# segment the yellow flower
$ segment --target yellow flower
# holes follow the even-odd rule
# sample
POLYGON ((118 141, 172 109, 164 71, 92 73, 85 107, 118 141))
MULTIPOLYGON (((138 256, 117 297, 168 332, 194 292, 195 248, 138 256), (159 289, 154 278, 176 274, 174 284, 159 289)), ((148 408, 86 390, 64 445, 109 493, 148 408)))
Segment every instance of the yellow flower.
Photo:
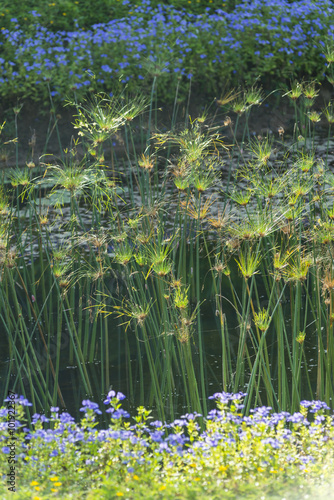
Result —
POLYGON ((40 487, 39 486, 35 486, 35 490, 38 491, 40 490, 40 487))
POLYGON ((270 474, 271 473, 275 474, 279 472, 276 470, 270 470, 270 474))
POLYGON ((51 492, 55 492, 54 493, 58 492, 58 489, 52 488, 51 487, 51 492))
POLYGON ((133 479, 135 480, 139 480, 139 477, 137 475, 133 475, 133 479))
POLYGON ((200 481, 200 478, 199 477, 195 477, 194 480, 196 481, 200 481))
POLYGON ((263 468, 259 467, 257 468, 258 472, 262 472, 265 470, 263 468))
POLYGON ((37 486, 39 483, 37 481, 33 481, 29 484, 32 486, 37 486))
POLYGON ((37 496, 35 496, 34 495, 33 500, 42 500, 41 497, 37 496))
POLYGON ((57 481, 58 481, 59 478, 56 476, 55 477, 51 477, 50 480, 54 482, 57 481))
POLYGON ((219 471, 224 472, 229 468, 226 466, 220 466, 219 469, 219 471))
POLYGON ((159 488, 159 491, 162 491, 166 489, 166 487, 167 486, 163 485, 159 488))
POLYGON ((60 482, 56 482, 55 481, 54 486, 60 486, 63 484, 60 482))
POLYGON ((116 495, 116 496, 120 497, 125 495, 121 492, 117 492, 116 495))
POLYGON ((68 14, 64 13, 61 15, 65 16, 68 14))

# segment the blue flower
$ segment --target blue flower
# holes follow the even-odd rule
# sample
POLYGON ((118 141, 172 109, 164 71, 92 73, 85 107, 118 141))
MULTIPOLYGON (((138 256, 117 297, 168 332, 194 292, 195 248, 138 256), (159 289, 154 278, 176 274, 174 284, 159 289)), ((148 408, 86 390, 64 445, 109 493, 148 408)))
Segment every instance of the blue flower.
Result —
POLYGON ((78 411, 87 412, 87 410, 92 410, 96 413, 98 414, 102 414, 101 409, 100 411, 99 406, 98 404, 87 399, 82 401, 82 408, 78 411))
POLYGON ((157 420, 150 423, 150 425, 154 427, 162 427, 163 425, 163 423, 161 421, 157 420))
POLYGON ((69 413, 65 412, 60 415, 60 422, 64 424, 71 423, 75 421, 75 420, 69 413))
POLYGON ((268 437, 270 438, 266 438, 261 441, 264 444, 270 444, 272 448, 278 449, 281 446, 279 441, 276 439, 272 438, 268 437))
POLYGON ((130 414, 126 411, 122 409, 114 410, 114 408, 110 408, 106 410, 106 413, 111 413, 111 418, 115 419, 126 418, 130 417, 130 414))
POLYGON ((299 412, 295 412, 294 414, 287 417, 286 421, 288 422, 297 423, 301 423, 301 422, 305 424, 305 425, 309 425, 309 424, 306 420, 304 416, 299 412))
POLYGON ((233 401, 242 399, 248 394, 246 393, 240 392, 235 394, 231 393, 222 392, 220 393, 216 393, 208 398, 209 399, 217 399, 221 402, 225 404, 226 404, 230 401, 233 401))
POLYGON ((41 17, 41 14, 34 10, 33 10, 29 12, 33 17, 41 17))
MULTIPOLYGON (((116 398, 119 401, 121 401, 125 399, 126 397, 123 393, 119 392, 118 391, 116 395, 116 393, 114 390, 110 390, 108 394, 106 399, 104 400, 104 404, 110 404, 112 399, 116 398)), ((112 97, 112 92, 111 95, 112 97)))
MULTIPOLYGON (((31 404, 23 395, 19 396, 15 394, 14 398, 14 402, 17 404, 19 404, 22 406, 32 406, 32 402, 31 404)), ((9 398, 4 399, 5 402, 13 402, 13 399, 8 397, 9 398)), ((14 72, 13 73, 14 75, 14 72)))

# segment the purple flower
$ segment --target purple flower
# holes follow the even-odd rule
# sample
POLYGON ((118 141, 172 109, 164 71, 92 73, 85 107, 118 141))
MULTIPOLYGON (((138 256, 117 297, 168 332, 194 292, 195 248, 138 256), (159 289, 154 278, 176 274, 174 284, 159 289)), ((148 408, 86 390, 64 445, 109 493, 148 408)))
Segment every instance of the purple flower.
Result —
POLYGON ((308 408, 312 406, 313 402, 311 401, 306 400, 302 400, 300 403, 300 405, 306 408, 308 408))
POLYGON ((260 441, 264 444, 268 444, 272 446, 271 447, 276 449, 280 448, 280 444, 278 440, 273 438, 267 438, 260 441))
POLYGON ((112 399, 116 398, 119 401, 121 401, 125 399, 127 397, 121 392, 117 392, 117 395, 116 392, 114 390, 110 390, 108 394, 106 399, 104 400, 104 404, 110 404, 112 399))
POLYGON ((105 72, 110 73, 112 72, 112 68, 109 67, 111 66, 104 64, 106 65, 102 65, 101 68, 101 70, 105 72))
POLYGON ((155 431, 150 434, 152 435, 150 435, 153 442, 160 442, 160 444, 163 440, 162 438, 164 434, 164 431, 155 431))
POLYGON ((37 413, 32 416, 32 424, 36 424, 38 421, 45 422, 49 422, 49 419, 44 415, 42 415, 37 413))
POLYGON ((186 426, 188 424, 187 420, 183 419, 177 419, 170 425, 173 427, 179 426, 180 427, 186 426))
POLYGON ((300 423, 304 423, 305 425, 309 425, 309 423, 305 418, 300 412, 296 412, 292 415, 288 416, 286 420, 287 422, 300 423))
MULTIPOLYGON (((23 395, 19 396, 15 394, 15 398, 14 400, 16 404, 19 404, 23 406, 32 406, 32 402, 31 404, 23 395)), ((13 399, 8 397, 3 401, 8 402, 13 402, 13 399)))
POLYGON ((315 418, 314 423, 317 425, 321 425, 325 420, 325 416, 323 415, 317 415, 315 418))
POLYGON ((106 413, 111 413, 111 418, 115 419, 126 418, 130 417, 130 414, 124 410, 122 409, 114 410, 114 408, 110 408, 106 410, 106 413))
POLYGON ((311 462, 314 462, 314 457, 310 455, 309 456, 301 457, 300 460, 303 464, 307 464, 311 462))
POLYGON ((252 408, 249 412, 254 414, 254 417, 267 417, 272 409, 272 407, 271 407, 264 406, 253 409, 252 408))
POLYGON ((163 425, 163 423, 159 420, 157 420, 150 423, 150 425, 154 427, 162 427, 163 425))
POLYGON ((221 420, 222 418, 222 414, 219 410, 215 409, 214 409, 210 411, 207 416, 207 420, 221 420))
POLYGON ((313 405, 311 410, 309 411, 312 413, 314 413, 323 409, 324 410, 330 410, 330 408, 325 402, 319 401, 313 401, 313 405))
POLYGON ((216 393, 209 397, 208 399, 216 399, 220 401, 222 403, 226 404, 230 401, 241 400, 248 394, 243 392, 235 393, 220 392, 222 393, 216 393))
POLYGON ((202 417, 203 415, 196 412, 192 413, 188 414, 190 413, 188 413, 184 415, 181 416, 182 420, 183 419, 193 420, 198 417, 202 417))
POLYGON ((65 412, 60 415, 60 422, 64 424, 71 423, 75 421, 75 420, 69 413, 65 412))
POLYGON ((158 453, 161 452, 159 453, 166 451, 164 452, 170 453, 171 450, 170 449, 167 443, 168 442, 163 442, 159 444, 159 448, 158 453))
POLYGON ((101 410, 99 410, 99 405, 87 399, 88 400, 83 400, 82 403, 83 407, 79 409, 81 410, 79 411, 86 412, 88 411, 86 410, 92 410, 96 413, 98 414, 102 414, 101 410))

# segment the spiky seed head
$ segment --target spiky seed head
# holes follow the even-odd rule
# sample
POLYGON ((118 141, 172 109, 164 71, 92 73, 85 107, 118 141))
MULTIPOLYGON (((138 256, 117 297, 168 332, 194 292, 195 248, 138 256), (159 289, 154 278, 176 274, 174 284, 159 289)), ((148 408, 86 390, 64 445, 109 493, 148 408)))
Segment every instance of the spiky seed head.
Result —
POLYGON ((297 336, 296 335, 296 340, 300 345, 303 344, 304 340, 305 340, 306 334, 305 332, 299 332, 297 336))

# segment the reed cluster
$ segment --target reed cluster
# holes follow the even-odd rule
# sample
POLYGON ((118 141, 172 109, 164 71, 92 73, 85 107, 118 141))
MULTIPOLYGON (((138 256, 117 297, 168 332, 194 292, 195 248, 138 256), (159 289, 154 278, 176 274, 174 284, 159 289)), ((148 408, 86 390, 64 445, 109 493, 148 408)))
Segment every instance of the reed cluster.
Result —
MULTIPOLYGON (((317 91, 315 84, 295 84, 286 97, 296 106, 296 124, 290 141, 285 140, 282 128, 268 137, 252 137, 248 126, 251 109, 263 101, 262 91, 256 87, 220 98, 215 116, 185 117, 183 124, 178 126, 176 103, 169 133, 156 131, 153 82, 151 100, 99 94, 82 103, 75 102, 77 137, 66 151, 62 149, 59 161, 45 155, 35 167, 33 152, 25 167, 2 171, 0 247, 0 315, 2 340, 9 357, 2 360, 3 396, 10 390, 29 396, 35 409, 69 404, 65 367, 77 367, 73 370, 74 402, 78 408, 81 396, 105 395, 114 384, 128 394, 130 402, 154 407, 160 419, 174 418, 181 408, 207 414, 207 397, 215 387, 231 392, 246 391, 244 413, 254 406, 266 404, 280 411, 296 411, 302 399, 317 399, 333 404, 334 357, 334 272, 333 265, 334 217, 334 178, 329 165, 329 141, 322 156, 317 153, 312 103, 317 91), (125 156, 119 159, 113 147, 114 134, 123 134, 125 156), (241 141, 238 134, 241 115, 247 116, 241 141), (221 136, 229 128, 232 145, 221 136), (212 351, 220 370, 212 368, 212 351), (207 326, 208 318, 214 323, 212 335, 207 326), (142 133, 135 137, 135 127, 139 122, 142 133), (226 113, 236 115, 235 126, 226 113)), ((50 133, 57 133, 57 117, 50 113, 50 133)), ((330 126, 332 118, 330 102, 324 112, 330 126)), ((15 110, 15 125, 19 119, 19 109, 15 110)), ((18 143, 14 147, 18 158, 18 143)))

